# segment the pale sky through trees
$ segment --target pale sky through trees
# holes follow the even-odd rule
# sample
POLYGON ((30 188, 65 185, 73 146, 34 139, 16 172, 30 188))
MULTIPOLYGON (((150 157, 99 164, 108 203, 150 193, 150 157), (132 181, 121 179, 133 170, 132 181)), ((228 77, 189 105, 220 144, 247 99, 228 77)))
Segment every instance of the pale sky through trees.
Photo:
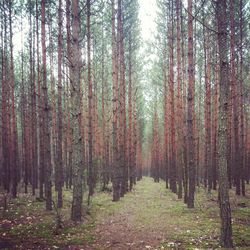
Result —
POLYGON ((139 16, 141 23, 141 34, 144 41, 146 41, 150 40, 154 37, 154 33, 156 28, 155 20, 156 16, 157 5, 156 4, 156 0, 139 0, 140 8, 139 16))
MULTIPOLYGON (((151 42, 154 37, 154 35, 156 27, 155 21, 157 7, 156 0, 139 0, 140 8, 139 16, 141 23, 141 34, 144 42, 151 40, 151 42)), ((21 51, 22 46, 21 27, 21 19, 20 21, 19 26, 14 28, 14 42, 14 50, 17 51, 21 51)), ((28 20, 25 18, 22 19, 23 23, 23 33, 28 33, 28 20)))

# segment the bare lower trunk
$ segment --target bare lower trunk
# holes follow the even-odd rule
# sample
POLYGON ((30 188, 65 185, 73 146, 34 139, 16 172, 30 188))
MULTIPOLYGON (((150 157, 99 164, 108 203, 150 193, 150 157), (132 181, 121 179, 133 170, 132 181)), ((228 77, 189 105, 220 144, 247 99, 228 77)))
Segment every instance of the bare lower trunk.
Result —
POLYGON ((226 0, 218 0, 216 4, 218 27, 218 42, 219 48, 220 70, 220 86, 219 109, 219 127, 218 138, 219 142, 218 153, 219 177, 219 202, 220 206, 221 226, 221 238, 220 238, 222 247, 230 248, 233 247, 232 234, 231 216, 231 212, 229 198, 229 191, 227 171, 227 157, 226 159, 227 151, 227 123, 228 105, 229 83, 228 75, 229 71, 228 67, 227 50, 227 20, 226 13, 227 7, 226 0))

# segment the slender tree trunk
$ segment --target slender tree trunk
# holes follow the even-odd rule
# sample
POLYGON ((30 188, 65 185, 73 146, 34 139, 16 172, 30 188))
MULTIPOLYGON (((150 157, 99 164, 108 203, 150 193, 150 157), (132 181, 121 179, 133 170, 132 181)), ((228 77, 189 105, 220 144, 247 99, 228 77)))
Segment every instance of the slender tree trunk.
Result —
MULTIPOLYGON (((68 94, 67 98, 67 107, 68 111, 67 120, 67 131, 68 151, 68 167, 67 171, 68 175, 68 185, 71 190, 72 184, 72 170, 73 166, 72 157, 73 151, 72 153, 73 147, 73 143, 72 126, 70 113, 71 107, 71 102, 70 95, 68 94)), ((67 37, 66 42, 67 46, 67 50, 68 68, 69 78, 67 81, 67 94, 68 92, 69 93, 69 87, 68 85, 72 86, 72 79, 73 81, 72 72, 72 54, 71 43, 70 16, 71 12, 70 11, 71 2, 70 0, 66 0, 66 25, 67 37)))
POLYGON ((124 45, 123 22, 123 11, 122 7, 123 2, 122 0, 118 0, 117 26, 118 39, 117 39, 119 51, 119 62, 118 60, 119 68, 119 101, 120 105, 119 106, 119 124, 118 128, 119 132, 119 154, 120 158, 119 160, 120 168, 120 172, 121 192, 120 194, 122 198, 127 191, 128 189, 128 171, 126 161, 126 96, 125 73, 125 66, 124 49, 124 45))
POLYGON ((169 79, 170 101, 170 188, 172 192, 177 193, 176 174, 176 135, 175 130, 176 132, 175 123, 175 103, 174 82, 174 31, 174 22, 173 18, 174 6, 173 1, 169 4, 171 4, 170 8, 171 18, 170 30, 169 45, 170 62, 169 73, 169 79))
POLYGON ((91 7, 90 0, 87 0, 87 51, 88 71, 88 150, 89 148, 88 155, 88 175, 89 173, 88 182, 89 188, 88 201, 88 205, 90 201, 90 195, 91 197, 94 193, 94 179, 93 158, 93 124, 92 120, 93 112, 93 93, 92 86, 91 57, 91 45, 90 16, 90 11, 91 7))
POLYGON ((43 81, 43 86, 42 86, 44 102, 43 119, 44 125, 43 123, 44 131, 44 154, 45 174, 45 186, 46 206, 46 210, 52 210, 52 191, 51 170, 51 160, 50 139, 50 132, 49 119, 50 113, 48 100, 47 85, 47 79, 46 60, 46 56, 45 23, 45 0, 42 0, 41 5, 41 11, 42 23, 41 27, 42 43, 42 59, 43 65, 42 63, 43 81))
POLYGON ((177 151, 177 158, 178 188, 178 198, 181 199, 182 197, 182 179, 183 175, 182 171, 183 161, 182 146, 183 148, 182 142, 183 144, 182 135, 182 129, 181 125, 182 113, 182 87, 181 64, 181 39, 180 18, 180 0, 176 0, 176 6, 177 26, 177 106, 177 134, 178 138, 177 151))
POLYGON ((57 135, 57 168, 56 168, 58 172, 57 175, 58 178, 57 183, 58 184, 57 189, 58 194, 57 201, 57 205, 60 209, 61 208, 63 204, 62 190, 63 182, 63 161, 62 152, 63 140, 62 136, 63 130, 62 115, 63 117, 62 108, 62 47, 63 43, 62 30, 62 2, 63 1, 59 0, 58 13, 58 30, 59 28, 58 37, 58 105, 57 120, 57 124, 58 128, 57 129, 58 134, 57 135))
POLYGON ((219 202, 220 206, 221 226, 221 237, 220 239, 222 247, 231 248, 233 247, 232 234, 231 215, 231 211, 229 197, 229 192, 227 170, 227 161, 226 157, 227 153, 227 122, 228 106, 229 84, 228 74, 229 72, 228 66, 227 49, 227 17, 226 13, 227 9, 227 0, 217 0, 216 5, 217 18, 218 26, 218 46, 219 50, 220 70, 220 86, 219 109, 219 127, 218 138, 219 142, 218 153, 219 177, 219 202))
POLYGON ((164 141, 165 159, 165 176, 166 188, 168 188, 169 180, 169 128, 168 109, 168 102, 167 83, 167 76, 166 69, 167 71, 166 52, 166 43, 164 44, 163 61, 163 68, 164 94, 164 141))
POLYGON ((183 133, 183 178, 184 198, 184 203, 188 203, 188 149, 187 128, 187 83, 186 85, 187 79, 186 68, 185 43, 185 38, 184 21, 182 3, 180 7, 181 19, 181 34, 182 40, 181 38, 182 44, 181 42, 182 62, 182 68, 183 88, 183 96, 182 100, 183 104, 183 113, 182 117, 183 133))
POLYGON ((243 26, 244 21, 243 14, 243 0, 240 0, 240 51, 240 74, 239 78, 240 87, 239 105, 240 111, 240 149, 239 147, 240 155, 240 161, 239 165, 242 167, 241 176, 241 188, 242 194, 244 197, 246 193, 245 180, 247 172, 246 171, 246 161, 247 151, 245 150, 245 146, 246 146, 244 141, 245 135, 245 129, 244 125, 245 121, 244 112, 244 96, 243 75, 243 26))
POLYGON ((1 69, 2 74, 1 78, 2 84, 2 138, 1 138, 3 142, 5 142, 3 145, 3 163, 2 161, 3 167, 2 182, 5 190, 10 193, 10 160, 9 162, 10 156, 9 157, 10 149, 10 145, 9 141, 10 133, 9 128, 10 130, 9 121, 9 90, 7 82, 8 81, 7 74, 8 74, 7 69, 7 20, 6 13, 5 11, 3 16, 4 26, 4 30, 2 36, 2 44, 3 42, 2 51, 2 71, 1 69))
POLYGON ((17 189, 18 181, 17 177, 18 171, 18 161, 19 163, 18 156, 18 144, 17 123, 16 119, 15 98, 15 83, 13 55, 13 44, 12 39, 13 35, 12 30, 12 0, 9 0, 9 21, 10 41, 9 40, 10 48, 10 74, 11 94, 11 142, 12 146, 10 147, 12 148, 11 169, 12 195, 15 199, 17 195, 17 189))
POLYGON ((39 158, 38 162, 39 170, 39 198, 42 199, 44 198, 44 186, 43 188, 44 180, 44 146, 43 148, 44 143, 44 139, 43 132, 44 132, 43 127, 43 114, 42 116, 43 110, 42 111, 43 103, 43 98, 41 88, 41 84, 40 63, 40 59, 39 46, 40 48, 39 41, 39 17, 38 4, 38 0, 36 0, 36 49, 37 55, 36 53, 37 61, 37 84, 38 94, 37 98, 38 106, 38 113, 39 133, 39 154, 38 158, 39 158))
POLYGON ((214 88, 213 107, 213 122, 212 145, 212 152, 213 156, 212 158, 213 178, 213 189, 216 190, 217 185, 217 181, 218 161, 217 153, 218 143, 218 119, 218 114, 219 104, 218 106, 219 100, 218 101, 219 91, 219 64, 217 63, 215 67, 215 84, 214 88))
POLYGON ((188 208, 194 208, 194 199, 196 174, 195 159, 195 149, 194 126, 194 107, 195 99, 194 94, 195 84, 194 73, 193 50, 193 28, 192 5, 192 0, 188 0, 188 56, 188 98, 187 96, 188 104, 188 110, 187 119, 188 125, 187 123, 188 129, 187 139, 188 141, 188 165, 189 185, 188 204, 188 208))
POLYGON ((234 14, 235 10, 234 5, 234 0, 230 0, 230 28, 231 32, 230 37, 230 50, 231 56, 230 60, 231 76, 232 96, 233 117, 233 142, 232 163, 236 188, 236 194, 239 195, 241 194, 241 184, 240 186, 241 174, 242 168, 240 164, 239 140, 239 123, 238 104, 239 106, 238 97, 238 89, 236 77, 235 60, 236 60, 235 55, 235 19, 234 14))
POLYGON ((71 215, 71 219, 74 221, 80 221, 82 217, 82 205, 83 189, 82 185, 83 173, 83 163, 82 140, 81 131, 80 127, 81 115, 81 93, 80 88, 81 80, 80 82, 81 72, 80 50, 79 43, 80 24, 79 1, 77 0, 73 0, 72 3, 72 58, 70 58, 71 63, 72 67, 72 79, 71 86, 72 96, 72 111, 71 109, 72 117, 73 141, 72 149, 73 173, 73 197, 71 215))
POLYGON ((208 191, 210 194, 212 187, 212 166, 211 135, 211 82, 210 84, 211 78, 210 60, 209 43, 206 38, 206 34, 204 31, 204 45, 205 65, 205 116, 205 170, 207 174, 208 175, 204 177, 207 179, 208 183, 207 188, 208 186, 208 191))
POLYGON ((131 32, 129 35, 129 46, 128 71, 129 77, 128 96, 128 159, 129 177, 129 181, 130 183, 129 188, 130 192, 132 190, 135 178, 135 174, 134 155, 134 146, 132 145, 133 121, 133 109, 132 104, 133 106, 132 99, 132 49, 131 32))
POLYGON ((120 173, 118 163, 119 163, 118 159, 118 140, 117 136, 118 136, 117 132, 118 112, 118 75, 117 68, 118 64, 117 59, 117 44, 116 40, 115 23, 115 0, 112 0, 112 72, 113 94, 113 119, 112 123, 113 145, 112 156, 113 174, 112 178, 113 186, 113 201, 119 201, 120 197, 120 184, 119 175, 120 173))

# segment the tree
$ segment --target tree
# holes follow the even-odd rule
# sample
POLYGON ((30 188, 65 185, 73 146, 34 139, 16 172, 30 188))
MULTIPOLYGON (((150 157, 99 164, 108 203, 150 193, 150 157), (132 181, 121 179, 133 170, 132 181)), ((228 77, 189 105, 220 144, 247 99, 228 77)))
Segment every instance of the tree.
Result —
POLYGON ((218 44, 220 67, 220 79, 219 84, 220 88, 219 105, 219 121, 218 144, 219 142, 218 151, 219 179, 219 202, 220 206, 221 228, 221 235, 220 240, 223 247, 229 248, 233 248, 232 234, 231 215, 231 211, 229 197, 229 189, 227 173, 227 161, 226 157, 227 153, 227 123, 229 87, 229 81, 228 76, 229 70, 228 61, 227 54, 228 56, 227 41, 227 0, 218 0, 216 3, 216 11, 218 30, 218 44))
POLYGON ((72 118, 71 116, 72 122, 73 137, 72 148, 72 161, 73 167, 72 171, 73 181, 73 195, 71 215, 71 219, 74 221, 80 221, 82 217, 82 205, 83 189, 82 185, 83 175, 83 162, 82 143, 82 139, 80 126, 81 112, 81 104, 80 106, 81 98, 81 93, 80 89, 81 79, 81 65, 79 41, 80 26, 79 1, 77 0, 73 0, 72 3, 72 57, 70 58, 72 75, 71 83, 72 111, 71 109, 72 118))
POLYGON ((169 42, 169 57, 170 55, 169 64, 169 80, 170 102, 170 140, 170 164, 169 168, 170 180, 170 189, 175 193, 177 193, 176 174, 176 134, 175 129, 176 131, 175 122, 175 102, 174 81, 174 12, 174 4, 171 0, 169 5, 170 11, 170 26, 169 31, 170 29, 169 42))
POLYGON ((90 197, 94 194, 94 175, 93 170, 94 172, 93 165, 93 124, 92 120, 93 112, 93 99, 92 80, 91 73, 92 75, 91 68, 91 43, 90 18, 91 12, 90 14, 91 6, 90 0, 87 0, 87 52, 88 72, 88 165, 89 175, 88 184, 89 186, 88 205, 90 197))
POLYGON ((57 180, 58 202, 58 207, 61 208, 63 204, 62 190, 63 182, 63 168, 62 147, 62 140, 63 133, 62 129, 63 125, 62 120, 63 116, 62 111, 62 48, 63 44, 62 29, 62 2, 63 1, 59 0, 58 13, 58 31, 59 29, 58 36, 58 102, 57 123, 57 127, 58 125, 57 132, 58 132, 57 139, 57 169, 57 180))
POLYGON ((188 91, 187 98, 188 104, 187 102, 188 107, 187 120, 187 129, 188 135, 187 133, 188 139, 187 137, 188 147, 188 168, 189 182, 188 205, 189 209, 194 207, 194 199, 195 187, 196 173, 195 158, 195 154, 194 150, 195 150, 194 127, 194 102, 195 102, 194 98, 195 78, 194 80, 193 47, 193 28, 192 5, 192 0, 188 0, 188 91))
POLYGON ((43 85, 42 85, 44 105, 43 108, 43 123, 44 134, 43 132, 44 137, 43 142, 44 142, 43 147, 44 158, 45 180, 45 189, 46 205, 46 209, 48 210, 52 210, 52 190, 51 169, 51 160, 50 139, 50 135, 49 122, 50 112, 48 100, 47 80, 46 59, 46 46, 45 25, 45 0, 42 0, 41 3, 41 32, 42 54, 42 67, 43 85))
POLYGON ((120 197, 120 188, 119 175, 120 173, 118 165, 119 160, 118 155, 118 140, 117 136, 118 136, 117 132, 118 112, 118 72, 117 51, 117 47, 115 27, 115 2, 116 1, 112 0, 112 73, 113 95, 113 100, 112 98, 113 106, 112 137, 113 137, 112 148, 113 148, 112 153, 113 179, 112 177, 113 187, 113 201, 119 201, 120 197))

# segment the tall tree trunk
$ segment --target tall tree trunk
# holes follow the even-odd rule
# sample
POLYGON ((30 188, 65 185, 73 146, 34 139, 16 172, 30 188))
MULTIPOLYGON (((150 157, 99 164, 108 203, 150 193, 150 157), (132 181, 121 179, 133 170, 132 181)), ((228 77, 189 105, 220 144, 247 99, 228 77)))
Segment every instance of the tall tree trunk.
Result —
POLYGON ((2 44, 3 42, 2 51, 2 71, 1 69, 2 74, 1 78, 2 84, 2 138, 2 142, 6 142, 3 145, 3 163, 2 161, 3 167, 2 182, 5 190, 10 193, 10 142, 9 144, 10 133, 9 128, 10 130, 9 121, 9 111, 10 113, 9 106, 9 90, 7 82, 8 82, 8 79, 7 74, 8 76, 7 67, 7 21, 6 12, 4 12, 3 18, 4 26, 4 30, 2 36, 2 44))
POLYGON ((209 42, 208 42, 206 37, 206 33, 204 31, 204 45, 205 65, 205 116, 205 170, 207 174, 206 178, 208 182, 208 192, 211 192, 212 186, 212 169, 211 138, 211 81, 211 74, 210 63, 211 65, 210 59, 209 42))
POLYGON ((81 93, 80 89, 81 80, 80 82, 81 72, 81 66, 79 40, 80 27, 80 23, 79 0, 73 0, 72 3, 72 58, 70 58, 71 63, 72 67, 72 80, 71 84, 72 100, 72 118, 73 140, 72 150, 73 172, 73 197, 71 215, 71 219, 75 221, 80 221, 82 217, 82 205, 83 189, 82 185, 83 173, 83 163, 82 140, 81 131, 80 127, 81 115, 81 93))
POLYGON ((46 47, 45 26, 45 0, 42 0, 41 5, 41 11, 42 23, 41 27, 42 45, 42 59, 43 65, 42 63, 43 81, 43 86, 42 86, 44 102, 43 119, 44 125, 43 123, 44 131, 44 143, 43 145, 44 149, 44 153, 45 175, 45 186, 46 206, 46 210, 52 210, 52 191, 51 170, 51 160, 50 139, 50 129, 49 122, 50 112, 48 100, 47 80, 46 59, 46 47))
MULTIPOLYGON (((67 97, 67 107, 68 111, 67 116, 67 132, 68 152, 68 169, 67 167, 68 185, 71 190, 72 184, 72 170, 73 166, 72 157, 73 151, 72 153, 73 147, 73 137, 72 133, 73 133, 70 113, 71 107, 71 101, 69 93, 67 97)), ((70 19, 71 11, 70 13, 71 2, 70 0, 66 0, 66 22, 67 40, 66 38, 67 49, 68 67, 69 79, 67 79, 67 92, 68 94, 69 92, 69 82, 71 87, 72 85, 73 78, 72 75, 72 59, 71 38, 70 19)))
POLYGON ((39 39, 39 21, 38 0, 36 0, 36 49, 37 55, 36 53, 37 63, 37 84, 38 94, 37 98, 38 106, 38 113, 39 133, 39 158, 38 162, 39 170, 39 198, 42 199, 44 198, 44 147, 44 140, 43 131, 44 133, 43 126, 43 109, 42 111, 43 103, 43 98, 41 88, 41 81, 40 66, 39 39))
POLYGON ((120 197, 120 190, 119 169, 118 162, 119 164, 118 151, 118 136, 117 132, 118 114, 118 75, 117 48, 116 36, 115 27, 115 0, 112 0, 112 73, 113 95, 113 100, 112 98, 113 106, 113 119, 112 123, 113 144, 112 161, 113 174, 112 178, 113 186, 113 201, 119 201, 120 197))
POLYGON ((58 37, 58 102, 57 123, 57 127, 58 125, 57 131, 58 135, 57 136, 57 163, 56 161, 57 166, 56 171, 57 169, 57 179, 58 177, 57 184, 57 190, 58 194, 57 201, 57 205, 60 209, 61 208, 63 204, 62 190, 63 182, 63 161, 62 152, 63 140, 62 135, 63 131, 62 115, 63 117, 62 108, 62 47, 63 43, 62 30, 62 2, 63 1, 59 0, 58 13, 58 30, 59 28, 58 37))
POLYGON ((170 3, 171 4, 170 8, 171 20, 170 28, 169 47, 170 60, 169 75, 169 79, 170 101, 170 188, 172 192, 177 193, 176 174, 176 136, 175 129, 176 131, 175 124, 175 103, 174 82, 174 31, 174 17, 174 4, 172 0, 170 3))
POLYGON ((182 107, 182 91, 181 60, 181 42, 180 11, 180 0, 176 1, 177 31, 177 106, 177 134, 178 138, 177 153, 177 166, 178 186, 178 198, 181 199, 182 197, 182 179, 183 175, 182 171, 183 161, 183 153, 182 149, 183 145, 182 134, 182 129, 181 125, 182 113, 183 112, 182 107))
POLYGON ((218 46, 219 50, 220 72, 220 85, 219 108, 219 115, 218 150, 219 179, 219 202, 220 206, 221 228, 221 235, 220 239, 222 247, 231 248, 233 247, 232 234, 231 215, 231 211, 229 197, 229 192, 227 170, 227 161, 226 157, 227 153, 227 122, 228 106, 229 84, 228 74, 229 72, 228 65, 228 61, 227 54, 228 56, 227 41, 227 0, 217 0, 216 5, 217 18, 218 28, 218 46))
POLYGON ((241 186, 240 182, 241 178, 241 173, 242 169, 240 163, 239 141, 239 123, 238 104, 239 106, 238 97, 238 89, 236 76, 235 55, 235 13, 234 15, 235 10, 234 6, 235 2, 234 0, 230 0, 230 32, 231 30, 230 37, 230 51, 231 55, 230 62, 231 74, 230 74, 232 90, 232 94, 233 120, 233 145, 232 158, 232 162, 234 177, 236 188, 236 194, 239 195, 241 194, 241 186))
POLYGON ((11 150, 12 148, 11 153, 12 154, 11 161, 11 175, 12 191, 12 195, 15 199, 17 195, 17 189, 18 181, 17 177, 18 169, 18 139, 16 119, 15 100, 15 83, 13 55, 13 44, 12 40, 13 36, 12 29, 12 0, 9 0, 9 24, 10 38, 9 42, 10 46, 10 75, 11 95, 11 150))
POLYGON ((90 14, 91 3, 90 5, 90 0, 87 0, 87 51, 88 71, 88 171, 89 176, 88 179, 89 190, 88 199, 88 205, 90 201, 90 195, 91 197, 94 193, 94 178, 93 159, 93 124, 92 120, 93 112, 93 93, 92 86, 91 57, 91 43, 90 18, 91 12, 90 14))
POLYGON ((185 47, 186 49, 185 42, 185 28, 183 12, 182 3, 180 7, 181 19, 181 34, 182 40, 181 38, 182 44, 181 42, 182 62, 182 68, 183 88, 183 99, 182 97, 183 108, 182 121, 181 123, 183 127, 183 178, 184 198, 184 203, 186 203, 187 205, 188 199, 188 149, 187 128, 187 75, 186 68, 187 70, 186 61, 185 47))
POLYGON ((219 91, 219 64, 217 63, 215 67, 215 83, 214 87, 213 108, 213 115, 212 140, 212 154, 213 154, 212 158, 213 178, 213 189, 216 190, 217 185, 217 181, 218 161, 217 151, 218 147, 218 116, 219 104, 218 106, 219 100, 218 101, 219 91))
POLYGON ((118 63, 119 67, 119 104, 120 102, 119 109, 119 127, 118 125, 119 133, 119 156, 120 172, 121 192, 122 198, 128 189, 128 171, 126 161, 126 97, 125 74, 125 66, 124 49, 124 45, 123 22, 123 11, 122 7, 123 2, 122 0, 118 0, 117 21, 117 27, 118 39, 117 39, 119 51, 119 59, 118 63))
POLYGON ((188 94, 187 98, 188 102, 188 111, 187 118, 188 132, 187 136, 188 144, 188 167, 189 183, 188 204, 188 208, 194 208, 195 181, 196 180, 195 175, 196 177, 195 156, 195 149, 194 126, 194 108, 195 98, 194 94, 195 86, 194 72, 193 51, 193 28, 192 5, 192 0, 188 0, 188 56, 188 94))
POLYGON ((244 125, 245 121, 244 112, 244 96, 243 75, 243 26, 244 21, 243 14, 243 0, 240 0, 240 7, 239 5, 240 11, 240 60, 240 70, 239 74, 240 92, 239 98, 240 118, 240 144, 239 148, 240 154, 240 161, 239 165, 242 167, 241 176, 241 187, 242 195, 245 196, 246 190, 245 183, 246 173, 247 175, 246 168, 246 158, 247 154, 245 148, 245 144, 244 140, 245 136, 245 130, 244 125))
POLYGON ((169 123, 168 108, 169 104, 168 97, 167 89, 168 91, 167 84, 167 72, 166 74, 167 69, 166 50, 166 43, 164 43, 163 60, 163 75, 164 93, 164 141, 165 167, 165 176, 166 188, 168 188, 169 180, 169 123))

